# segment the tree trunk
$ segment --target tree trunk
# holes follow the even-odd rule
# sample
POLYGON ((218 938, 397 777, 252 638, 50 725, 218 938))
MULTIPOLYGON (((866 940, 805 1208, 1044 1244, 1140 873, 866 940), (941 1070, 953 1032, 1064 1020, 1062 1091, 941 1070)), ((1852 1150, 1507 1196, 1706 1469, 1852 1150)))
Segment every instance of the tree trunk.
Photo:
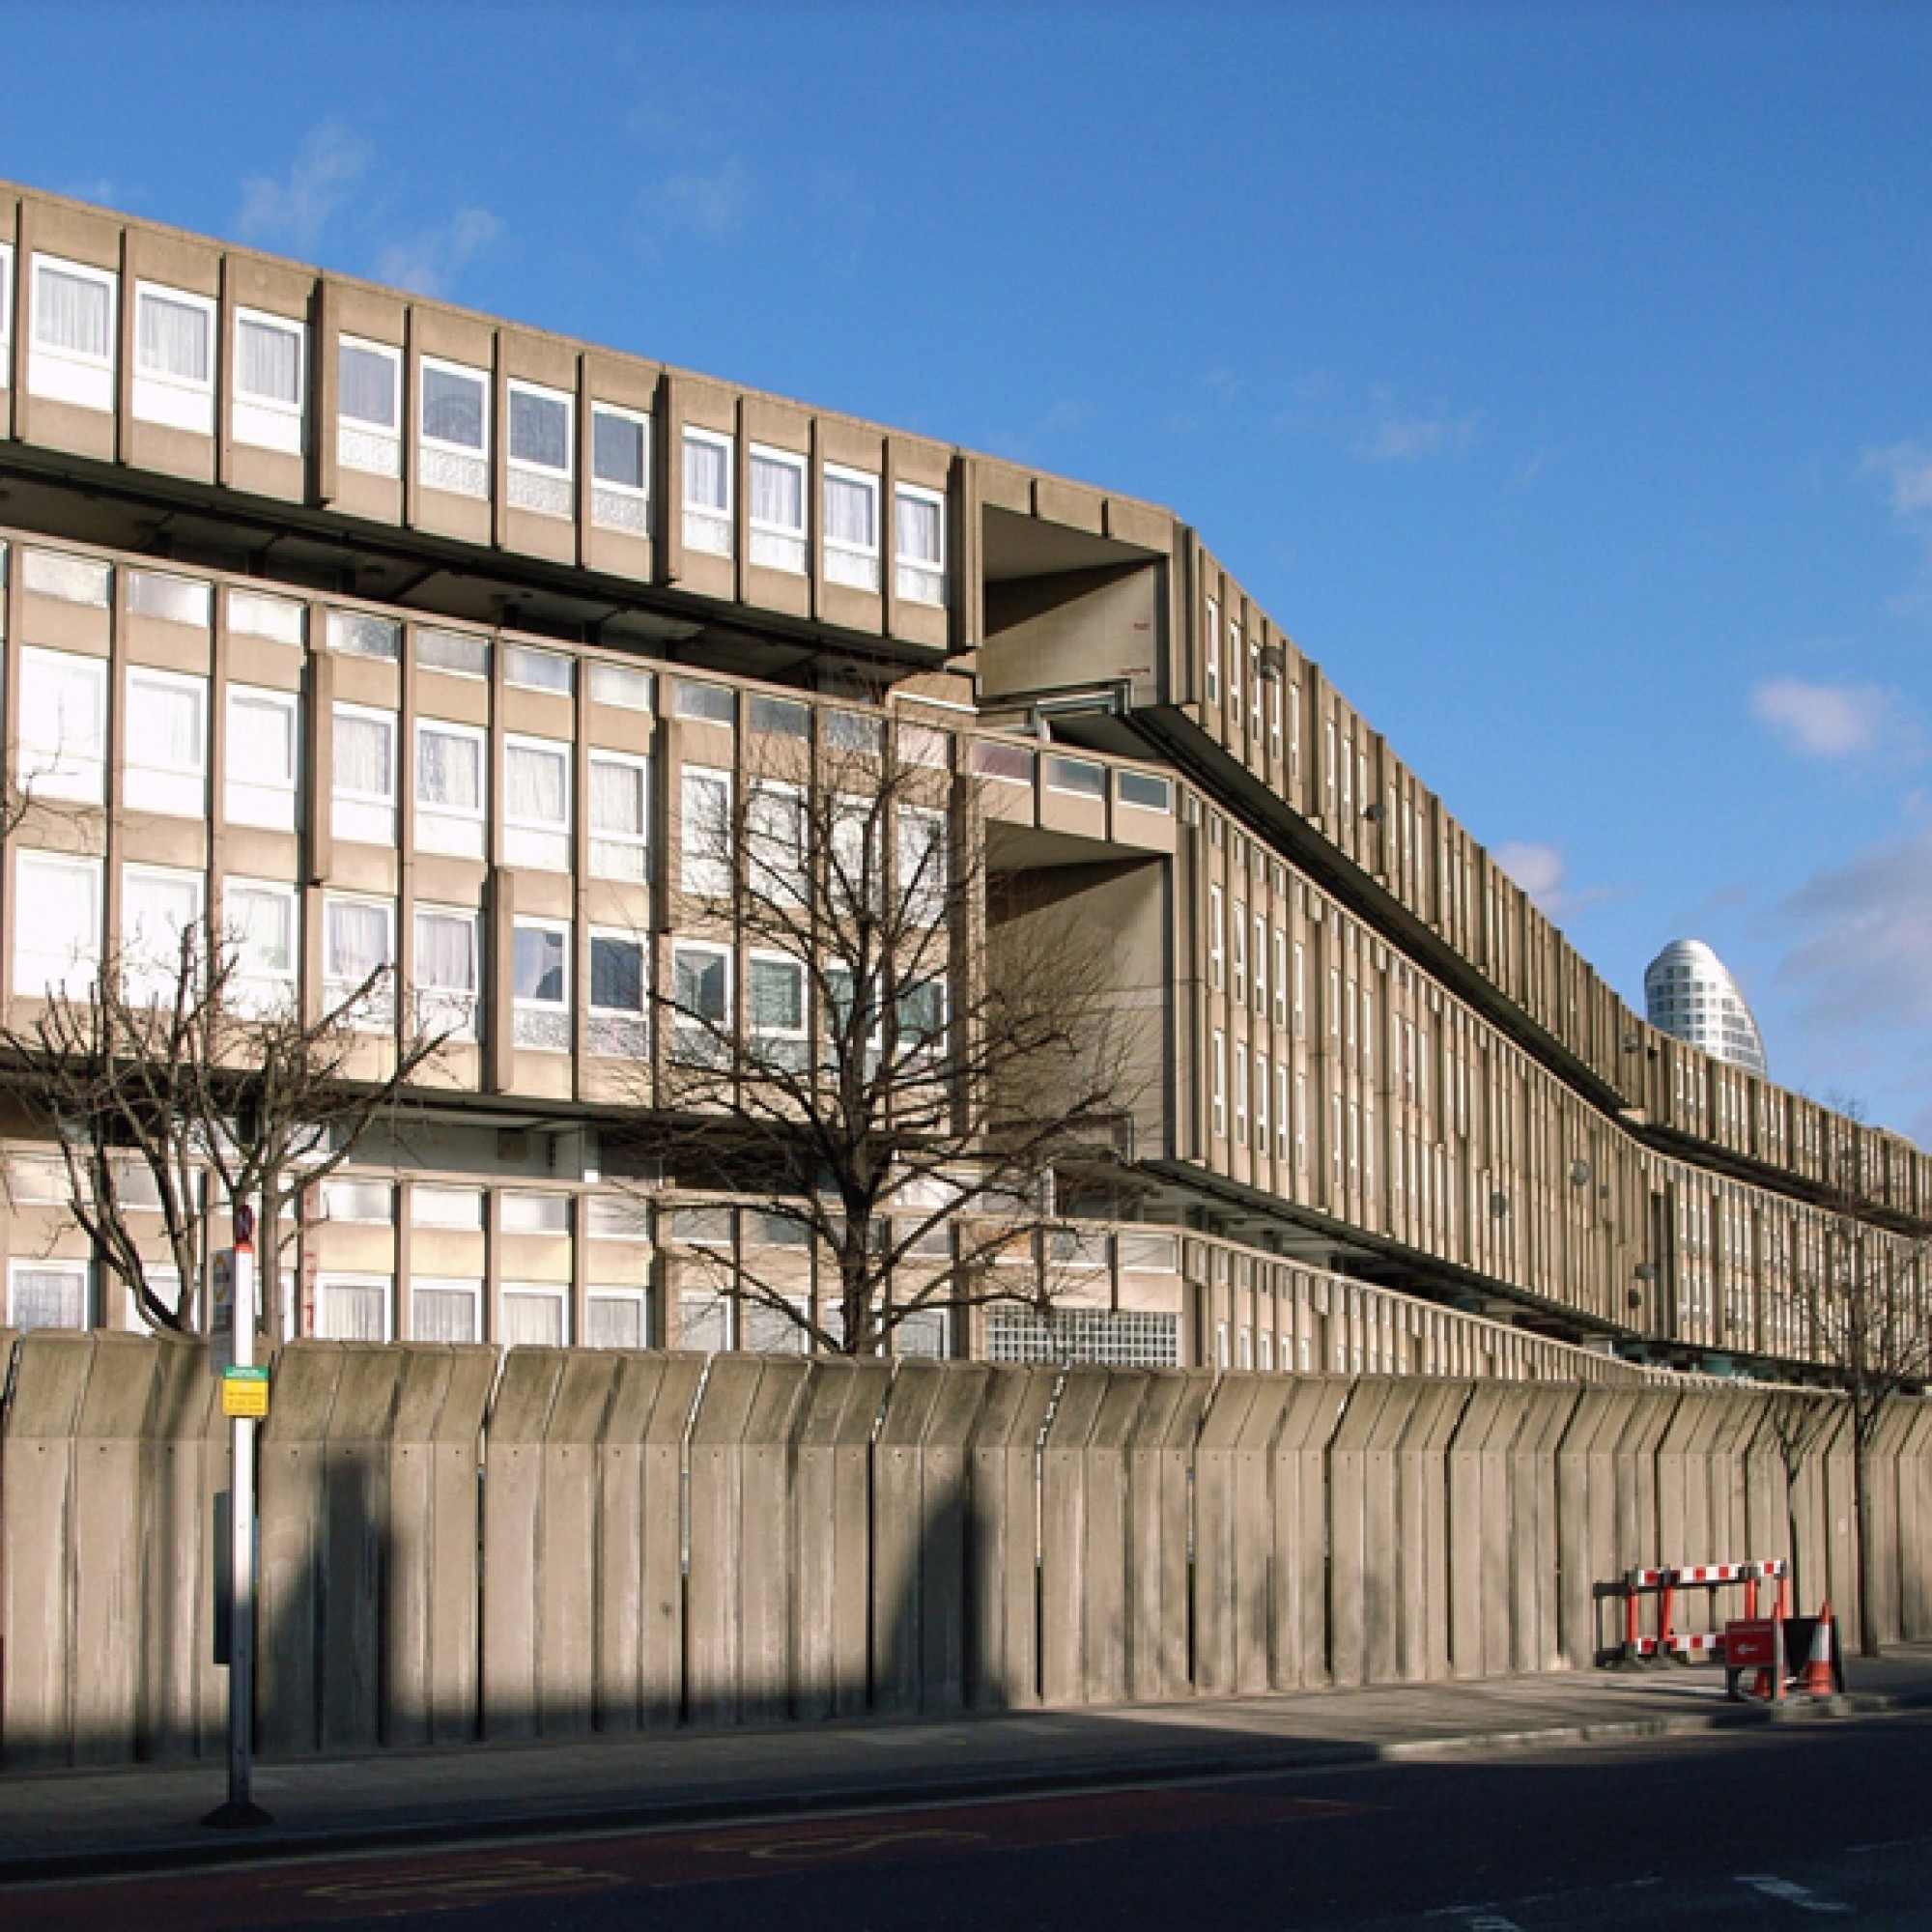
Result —
POLYGON ((1873 1580, 1875 1562, 1869 1502, 1869 1436, 1876 1423, 1863 1423, 1854 1416, 1854 1520, 1856 1570, 1859 1595, 1858 1617, 1861 1657, 1875 1659, 1882 1655, 1873 1580))

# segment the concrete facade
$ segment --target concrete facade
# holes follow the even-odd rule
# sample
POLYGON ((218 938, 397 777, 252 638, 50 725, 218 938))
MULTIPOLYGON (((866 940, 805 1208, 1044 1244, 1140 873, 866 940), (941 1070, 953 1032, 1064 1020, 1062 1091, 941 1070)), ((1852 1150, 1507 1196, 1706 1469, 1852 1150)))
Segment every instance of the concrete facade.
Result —
MULTIPOLYGON (((919 1324, 902 1349, 1017 1362, 1055 1352, 1120 1366, 1571 1376, 1607 1351, 1685 1368, 1803 1364, 1803 1282, 1824 1266, 1853 1174, 1863 1238, 1914 1270, 1932 1211, 1932 1159, 1652 1028, 1619 999, 1172 512, 923 439, 56 199, 0 187, 0 543, 5 544, 5 737, 35 801, 6 841, 0 970, 16 1019, 59 970, 52 907, 112 954, 166 905, 247 906, 289 937, 278 983, 311 1009, 327 994, 333 947, 385 943, 401 984, 464 1013, 409 1145, 379 1146, 315 1202, 298 1256, 299 1332, 371 1339, 763 1348, 789 1342, 693 1283, 689 1247, 759 1238, 727 1199, 616 1186, 603 1138, 626 1107, 651 1104, 665 1058, 640 1010, 598 1005, 595 961, 625 950, 642 985, 674 980, 680 948, 721 949, 735 1001, 749 977, 727 900, 692 884, 682 817, 693 773, 742 790, 783 772, 788 746, 891 739, 1012 873, 1050 878, 1061 911, 1110 934, 1154 1076, 1131 1124, 1132 1208, 1067 1184, 1046 1243, 1076 1278, 1059 1336, 997 1313, 919 1324), (512 964, 520 929, 551 936, 564 969, 542 998, 518 999, 512 964)), ((4 1234, 12 1321, 127 1325, 30 1135, 14 1122, 4 1234)))

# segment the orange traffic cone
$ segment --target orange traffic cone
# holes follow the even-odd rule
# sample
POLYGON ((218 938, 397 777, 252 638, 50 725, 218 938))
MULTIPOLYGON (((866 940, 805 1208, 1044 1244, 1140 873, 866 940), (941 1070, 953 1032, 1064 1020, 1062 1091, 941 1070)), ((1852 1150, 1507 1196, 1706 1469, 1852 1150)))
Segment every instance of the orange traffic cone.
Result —
POLYGON ((1798 1689, 1802 1694, 1813 1696, 1831 1696, 1836 1693, 1833 1664, 1834 1636, 1830 1601, 1826 1600, 1814 1627, 1810 1650, 1798 1689))

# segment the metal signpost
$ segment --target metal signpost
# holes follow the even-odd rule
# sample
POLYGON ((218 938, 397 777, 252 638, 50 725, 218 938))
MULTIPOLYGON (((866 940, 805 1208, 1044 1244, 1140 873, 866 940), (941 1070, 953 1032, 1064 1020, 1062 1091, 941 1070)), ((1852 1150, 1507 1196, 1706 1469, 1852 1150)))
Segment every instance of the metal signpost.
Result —
POLYGON ((251 1797, 255 1628, 255 1432, 257 1420, 268 1413, 269 1370, 255 1365, 256 1290, 253 1210, 244 1205, 236 1207, 233 1219, 235 1241, 228 1271, 229 1347, 225 1365, 216 1354, 224 1415, 231 1420, 231 1493, 228 1513, 227 1614, 229 1687, 228 1798, 201 1821, 212 1828, 243 1829, 268 1825, 273 1820, 251 1797))

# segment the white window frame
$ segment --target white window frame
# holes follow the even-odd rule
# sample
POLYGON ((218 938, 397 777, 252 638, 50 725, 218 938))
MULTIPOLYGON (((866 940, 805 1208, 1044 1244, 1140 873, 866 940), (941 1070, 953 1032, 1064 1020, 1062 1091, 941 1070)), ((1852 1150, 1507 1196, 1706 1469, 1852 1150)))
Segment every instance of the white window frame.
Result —
POLYGON ((115 380, 119 316, 119 275, 113 271, 35 250, 31 258, 32 312, 29 321, 28 392, 33 396, 104 412, 113 412, 117 403, 115 380), (43 341, 40 333, 43 273, 47 271, 99 284, 107 293, 106 351, 99 355, 43 341))
POLYGON ((895 575, 896 595, 903 600, 943 610, 947 602, 949 570, 947 519, 948 501, 945 493, 907 483, 895 483, 895 575), (898 540, 897 506, 902 501, 927 504, 936 508, 937 558, 907 558, 898 540))
POLYGON ((683 427, 680 454, 683 512, 683 538, 686 548, 701 553, 727 558, 734 554, 734 527, 736 490, 734 436, 688 424, 683 427), (724 504, 694 504, 690 491, 690 469, 686 452, 692 443, 710 446, 724 452, 724 504))
POLYGON ((132 415, 141 420, 193 434, 211 436, 214 425, 214 377, 218 356, 218 315, 214 298, 139 278, 134 284, 135 323, 133 334, 135 365, 130 396, 132 415), (141 314, 145 301, 171 303, 201 315, 204 325, 207 373, 198 379, 151 368, 143 360, 141 350, 141 314))
POLYGON ((326 1009, 333 1011, 361 984, 363 976, 348 979, 331 973, 332 915, 337 906, 376 907, 383 912, 386 924, 385 963, 389 980, 378 987, 373 995, 344 1015, 345 1023, 355 1031, 387 1033, 393 1024, 393 994, 397 961, 397 910, 395 900, 365 895, 328 892, 324 898, 323 965, 326 1009))
POLYGON ((393 1340, 396 1284, 393 1276, 334 1270, 318 1274, 316 1288, 317 1335, 325 1335, 320 1321, 328 1294, 335 1289, 359 1290, 379 1290, 382 1293, 383 1320, 381 1340, 385 1343, 393 1340))
POLYGON ((951 826, 947 813, 936 808, 902 805, 895 815, 895 896, 908 917, 920 925, 934 926, 944 923, 951 898, 952 865, 951 826))
POLYGON ((223 814, 230 823, 292 832, 298 828, 302 752, 299 695, 294 692, 232 682, 226 688, 228 754, 224 781, 223 814), (236 715, 238 698, 244 705, 283 713, 288 725, 289 772, 286 783, 235 778, 233 748, 239 737, 236 715))
POLYGON ((809 823, 805 789, 797 784, 761 777, 749 779, 744 836, 748 892, 775 905, 803 906, 810 889, 809 823), (761 809, 769 803, 781 803, 794 811, 797 835, 796 847, 783 866, 771 863, 781 844, 778 835, 765 826, 761 809))
POLYGON ((234 962, 228 984, 232 1005, 255 1015, 292 1009, 297 992, 300 959, 300 895, 293 883, 231 876, 221 881, 221 944, 234 962), (242 929, 231 920, 229 908, 232 897, 244 894, 278 899, 288 910, 289 964, 284 967, 263 967, 249 954, 242 929))
POLYGON ((1253 1051, 1253 1083, 1254 1151, 1264 1157, 1269 1150, 1269 1063, 1265 1051, 1258 1044, 1253 1051))
POLYGON ((447 1277, 412 1274, 410 1285, 410 1331, 412 1340, 420 1340, 416 1320, 416 1296, 423 1292, 446 1294, 462 1294, 469 1301, 472 1315, 469 1342, 481 1342, 484 1331, 484 1282, 474 1277, 447 1277))
POLYGON ((238 305, 231 348, 230 412, 231 432, 238 442, 297 456, 304 453, 309 384, 307 326, 299 320, 238 305), (297 396, 293 402, 245 389, 242 385, 242 331, 244 326, 292 336, 296 345, 297 396))
POLYGON ((1264 912, 1257 910, 1252 913, 1252 940, 1254 1013, 1264 1020, 1267 1013, 1267 946, 1268 924, 1264 912))
POLYGON ((589 872, 594 877, 631 883, 645 883, 650 879, 651 800, 650 762, 646 756, 592 747, 586 752, 590 766, 589 872), (640 826, 636 833, 598 826, 595 816, 595 772, 599 764, 623 770, 636 778, 641 802, 640 826))
POLYGON ((587 1050, 593 1057, 645 1059, 648 1054, 650 1033, 652 949, 649 934, 612 926, 592 924, 585 935, 586 966, 587 1050), (603 1006, 597 1002, 594 949, 599 944, 626 946, 635 950, 639 958, 639 1005, 636 1009, 603 1006))
POLYGON ((330 723, 332 734, 337 720, 345 716, 381 724, 386 728, 389 741, 389 786, 386 793, 368 792, 344 786, 338 761, 331 759, 331 828, 334 838, 355 843, 394 845, 397 836, 397 799, 400 758, 400 718, 397 712, 340 701, 333 703, 330 723), (380 837, 355 829, 357 811, 371 814, 364 822, 375 823, 374 813, 384 812, 386 829, 380 837))
POLYGON ((519 1048, 569 1052, 571 1044, 569 1020, 573 1008, 572 923, 567 920, 519 915, 512 922, 510 968, 515 1043, 519 1048), (515 991, 517 939, 526 930, 561 940, 560 992, 555 999, 515 991), (561 1045, 555 1038, 554 1022, 559 1018, 564 1022, 561 1045))
POLYGON ((1221 991, 1226 984, 1226 919, 1223 888, 1218 883, 1209 883, 1208 897, 1208 947, 1210 989, 1221 991))
POLYGON ((71 996, 83 996, 99 972, 104 913, 104 873, 101 860, 29 849, 16 850, 14 878, 15 906, 32 902, 32 893, 25 876, 39 870, 86 874, 91 894, 91 957, 77 953, 64 961, 37 960, 37 965, 56 967, 56 971, 38 971, 30 978, 22 974, 23 955, 31 956, 32 951, 25 943, 35 935, 35 923, 15 917, 11 979, 15 994, 42 999, 51 990, 63 990, 71 996))
POLYGON ((825 580, 876 595, 881 587, 880 553, 882 477, 876 474, 827 462, 823 467, 823 481, 864 490, 870 499, 871 539, 868 545, 857 545, 833 537, 831 519, 824 519, 823 566, 825 580))
MULTIPOLYGON (((680 770, 679 798, 680 884, 682 891, 696 897, 728 898, 732 890, 735 856, 732 818, 734 808, 733 778, 731 772, 687 762, 680 770), (721 853, 714 848, 693 849, 694 822, 701 827, 709 808, 694 811, 694 788, 722 792, 725 850, 721 853)), ((709 828, 703 828, 703 836, 709 839, 709 828)))
POLYGON ((1242 724, 1242 668, 1243 628, 1239 620, 1231 615, 1227 627, 1226 689, 1228 724, 1237 729, 1242 724))
POLYGON ((749 1038, 762 1046, 782 1046, 791 1050, 783 1056, 774 1053, 774 1059, 788 1061, 792 1071, 805 1070, 810 1051, 810 993, 804 962, 778 950, 754 948, 748 951, 746 957, 746 1031, 749 1038), (756 966, 779 967, 797 977, 799 1021, 795 1028, 775 1027, 758 1025, 753 1004, 753 981, 756 966))
POLYGON ((58 1274, 79 1283, 83 1329, 92 1329, 97 1321, 93 1293, 93 1266, 87 1261, 48 1259, 13 1259, 8 1264, 8 1290, 7 1320, 10 1326, 18 1327, 19 1318, 17 1310, 18 1281, 21 1274, 58 1274))
POLYGON ((652 469, 652 419, 646 412, 605 402, 591 402, 591 471, 590 513, 592 525, 647 537, 649 533, 652 469), (630 424, 640 433, 640 483, 634 485, 603 477, 597 471, 595 462, 597 417, 606 416, 630 424))
POLYGON ((575 515, 576 398, 569 392, 515 378, 506 383, 508 405, 504 426, 508 502, 513 507, 568 521, 575 515), (515 400, 521 396, 562 407, 564 414, 564 458, 560 467, 516 454, 514 446, 515 400))
POLYGON ((7 388, 12 383, 12 361, 14 296, 14 250, 11 243, 0 242, 0 388, 7 388))
POLYGON ((685 1065, 705 1065, 717 1058, 716 1045, 702 1021, 687 1022, 682 1017, 684 1010, 678 1001, 678 968, 682 955, 689 953, 723 962, 724 986, 724 1011, 720 1031, 735 1035, 735 961, 731 947, 716 941, 681 937, 672 939, 671 993, 673 1059, 681 1059, 685 1065), (700 1051, 697 1057, 678 1053, 679 1037, 697 1040, 700 1051))
POLYGON ((172 1005, 180 982, 180 933, 163 945, 151 935, 137 952, 137 937, 129 925, 130 889, 143 879, 191 887, 193 902, 189 924, 201 924, 208 907, 207 878, 201 870, 127 862, 122 866, 117 953, 124 993, 128 1000, 172 1005))
POLYGON ((104 795, 105 753, 108 737, 108 687, 106 659, 27 645, 20 650, 17 674, 25 685, 31 665, 49 660, 58 671, 82 667, 96 685, 96 706, 99 724, 99 741, 92 749, 77 754, 58 746, 28 745, 23 738, 16 744, 17 779, 23 792, 34 797, 61 799, 83 803, 100 803, 104 795))
POLYGON ((468 987, 430 985, 423 982, 419 923, 412 931, 412 998, 416 1024, 423 1032, 444 1036, 451 1042, 473 1043, 479 1038, 485 939, 481 916, 476 908, 417 901, 412 908, 412 923, 426 919, 461 922, 470 927, 472 980, 468 987))
POLYGON ((1278 1059, 1275 1067, 1276 1091, 1276 1159, 1285 1166, 1290 1157, 1292 1122, 1291 1103, 1291 1067, 1285 1060, 1278 1059))
POLYGON ((162 670, 144 666, 128 666, 122 697, 127 709, 123 737, 126 748, 121 778, 121 801, 130 809, 157 814, 206 819, 208 805, 209 733, 209 681, 205 676, 162 670), (187 764, 163 763, 141 753, 146 735, 137 726, 135 693, 142 689, 190 696, 197 708, 200 756, 198 762, 187 764))
POLYGON ((1221 625, 1219 600, 1210 596, 1206 599, 1207 614, 1205 632, 1205 695, 1208 707, 1217 709, 1219 701, 1221 625))
POLYGON ((403 403, 403 351, 397 346, 345 333, 337 338, 335 349, 338 369, 336 436, 338 463, 345 468, 390 479, 401 477, 402 450, 405 428, 403 403), (387 363, 390 371, 390 420, 386 425, 345 413, 340 407, 339 360, 345 349, 373 355, 387 363))
POLYGON ((424 355, 417 356, 414 419, 422 486, 455 496, 487 499, 490 493, 489 473, 492 443, 493 398, 490 372, 447 358, 424 355), (435 435, 427 428, 429 376, 434 373, 475 383, 480 392, 481 404, 478 443, 470 444, 435 435))
POLYGON ((791 526, 757 517, 750 508, 757 500, 754 487, 748 509, 750 562, 793 575, 804 575, 807 568, 810 505, 809 466, 805 455, 753 440, 747 451, 752 466, 763 463, 790 471, 798 484, 799 522, 791 526))
POLYGON ((413 806, 413 841, 417 850, 478 860, 486 857, 490 765, 488 736, 483 728, 419 713, 415 722, 415 743, 412 748, 412 776, 413 806), (475 758, 478 798, 473 808, 426 800, 423 795, 421 762, 423 739, 427 732, 470 745, 475 758))
POLYGON ((1216 1029, 1212 1036, 1211 1088, 1210 1093, 1212 1136, 1219 1141, 1227 1138, 1227 1088, 1228 1066, 1226 1032, 1216 1029))
POLYGON ((585 1346, 595 1346, 588 1340, 593 1306, 599 1303, 630 1307, 638 1310, 639 1348, 649 1348, 652 1343, 649 1298, 642 1290, 605 1285, 592 1285, 586 1291, 584 1301, 585 1346))
POLYGON ((504 772, 501 797, 506 863, 541 869, 566 871, 570 868, 570 840, 574 823, 574 784, 573 747, 570 741, 509 733, 504 737, 504 772), (561 758, 563 764, 562 815, 560 820, 535 817, 511 810, 507 767, 511 751, 561 758))
MULTIPOLYGON (((908 983, 901 981, 894 990, 896 1066, 901 1071, 926 1071, 944 1061, 951 1047, 951 980, 945 973, 935 973, 908 983), (902 1022, 906 999, 928 988, 937 988, 940 1021, 936 1036, 929 1036, 916 1043, 911 1043, 902 1022)), ((923 1099, 915 1105, 928 1104, 923 1099)))
POLYGON ((559 1311, 559 1334, 557 1346, 570 1347, 572 1343, 571 1299, 568 1288, 560 1284, 524 1281, 505 1282, 499 1286, 497 1343, 505 1347, 537 1345, 510 1343, 506 1334, 508 1305, 512 1299, 530 1301, 540 1300, 554 1303, 559 1311))

